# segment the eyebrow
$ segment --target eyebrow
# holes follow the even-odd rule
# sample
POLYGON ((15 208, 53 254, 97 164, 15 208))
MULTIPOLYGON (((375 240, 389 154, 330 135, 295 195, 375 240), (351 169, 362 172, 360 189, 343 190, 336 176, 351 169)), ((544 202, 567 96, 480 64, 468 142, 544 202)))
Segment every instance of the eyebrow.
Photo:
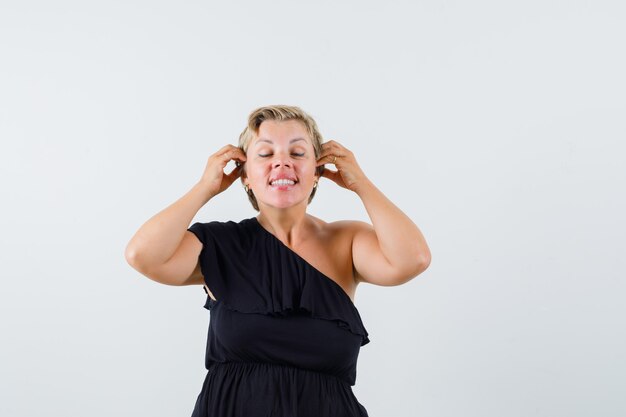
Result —
MULTIPOLYGON (((257 145, 261 142, 265 142, 273 144, 274 143, 270 140, 265 138, 259 138, 256 145, 257 145)), ((291 143, 290 144, 301 140, 306 141, 306 139, 304 138, 299 137, 297 138, 291 139, 289 143, 291 143)))

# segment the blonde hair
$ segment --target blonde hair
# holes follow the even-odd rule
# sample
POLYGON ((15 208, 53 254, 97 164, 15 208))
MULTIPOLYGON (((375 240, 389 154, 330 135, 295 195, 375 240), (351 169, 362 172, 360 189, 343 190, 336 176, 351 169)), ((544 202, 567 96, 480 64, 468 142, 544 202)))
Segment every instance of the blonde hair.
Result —
MULTIPOLYGON (((300 108, 296 106, 280 105, 271 105, 257 108, 249 114, 247 127, 240 133, 238 146, 245 154, 253 139, 258 135, 259 128, 263 121, 270 120, 279 121, 298 120, 303 124, 311 140, 314 149, 314 153, 316 161, 321 155, 323 139, 321 134, 314 119, 300 108)), ((257 201, 251 189, 246 193, 253 207, 256 211, 260 211, 258 205, 257 201)), ((314 187, 309 197, 308 204, 312 201, 318 187, 314 187)), ((324 169, 323 165, 316 168, 316 173, 320 178, 324 169)), ((243 183, 243 175, 241 179, 243 183)))

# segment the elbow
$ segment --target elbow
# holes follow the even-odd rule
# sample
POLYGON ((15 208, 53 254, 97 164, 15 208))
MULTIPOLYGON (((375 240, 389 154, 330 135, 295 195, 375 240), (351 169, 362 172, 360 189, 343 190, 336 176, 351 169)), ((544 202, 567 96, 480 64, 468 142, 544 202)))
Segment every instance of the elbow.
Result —
POLYGON ((430 254, 422 256, 419 256, 417 261, 410 270, 409 274, 410 278, 407 280, 410 280, 416 277, 425 271, 429 267, 431 260, 430 254))
POLYGON ((410 265, 406 265, 405 267, 398 271, 393 280, 389 281, 387 285, 392 286, 397 286, 405 284, 409 282, 425 271, 428 267, 430 263, 430 258, 427 259, 419 258, 419 261, 415 262, 410 265))
POLYGON ((429 266, 431 262, 431 257, 430 253, 421 258, 420 264, 418 270, 418 275, 424 272, 429 266))
POLYGON ((429 249, 426 245, 420 252, 416 257, 418 260, 418 266, 417 271, 418 269, 418 275, 426 270, 429 266, 431 262, 431 254, 429 249))
POLYGON ((134 250, 129 246, 128 245, 125 249, 124 254, 126 261, 130 263, 131 260, 136 257, 136 251, 134 250))
POLYGON ((124 255, 126 262, 132 267, 138 271, 142 271, 141 270, 140 264, 141 264, 139 252, 130 246, 127 246, 125 250, 124 255))
POLYGON ((420 268, 421 269, 420 273, 426 270, 429 266, 431 262, 431 256, 429 252, 428 254, 421 257, 420 268))

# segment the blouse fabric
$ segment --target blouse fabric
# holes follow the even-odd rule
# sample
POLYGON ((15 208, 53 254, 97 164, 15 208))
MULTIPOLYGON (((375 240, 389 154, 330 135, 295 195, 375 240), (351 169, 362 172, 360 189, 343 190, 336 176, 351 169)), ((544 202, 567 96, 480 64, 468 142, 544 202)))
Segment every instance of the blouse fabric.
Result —
POLYGON ((204 245, 198 259, 204 280, 216 300, 208 296, 204 306, 210 313, 205 359, 207 373, 191 417, 367 417, 368 413, 351 391, 356 381, 357 360, 360 348, 369 342, 368 334, 355 305, 341 286, 315 268, 263 227, 256 217, 239 221, 195 223, 188 228, 204 245))

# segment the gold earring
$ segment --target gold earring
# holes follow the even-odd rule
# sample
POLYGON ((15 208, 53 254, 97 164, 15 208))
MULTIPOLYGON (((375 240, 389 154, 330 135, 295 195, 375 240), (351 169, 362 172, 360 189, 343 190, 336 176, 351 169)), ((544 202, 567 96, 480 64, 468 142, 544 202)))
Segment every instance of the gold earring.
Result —
POLYGON ((315 181, 313 189, 314 187, 314 189, 317 188, 318 184, 318 181, 315 181))
POLYGON ((249 187, 246 183, 244 186, 244 189, 247 194, 249 191, 249 187))

